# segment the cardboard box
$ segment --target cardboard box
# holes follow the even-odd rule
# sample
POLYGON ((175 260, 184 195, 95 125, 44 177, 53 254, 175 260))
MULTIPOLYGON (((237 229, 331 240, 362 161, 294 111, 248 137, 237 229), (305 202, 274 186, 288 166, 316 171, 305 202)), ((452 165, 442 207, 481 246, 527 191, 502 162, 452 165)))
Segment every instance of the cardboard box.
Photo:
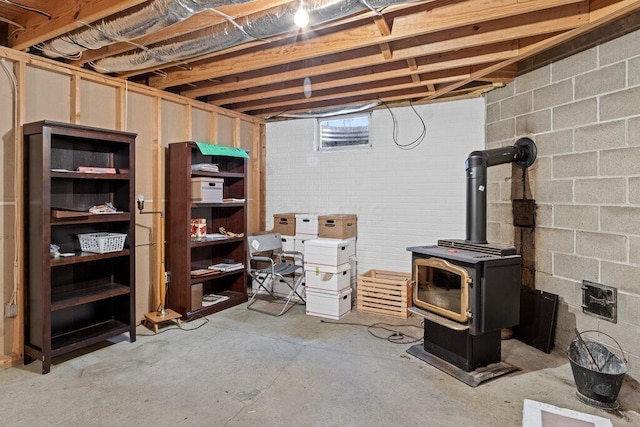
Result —
POLYGON ((192 285, 191 286, 191 311, 199 310, 202 306, 203 290, 203 283, 197 283, 192 285))
POLYGON ((331 266, 335 267, 344 265, 349 263, 349 257, 351 256, 350 243, 348 240, 319 238, 305 241, 305 256, 304 261, 305 267, 326 266, 331 266))
POLYGON ((352 214, 337 214, 333 215, 323 215, 318 217, 318 236, 322 238, 329 238, 344 239, 358 236, 357 235, 357 216, 352 214))
POLYGON ((296 214, 295 219, 296 223, 295 232, 296 237, 303 238, 317 238, 318 234, 318 215, 314 214, 296 214))
POLYGON ((296 223, 295 218, 296 213, 279 213, 273 215, 274 221, 273 233, 279 233, 284 236, 295 236, 295 227, 296 223))
POLYGON ((281 235, 282 246, 282 250, 290 252, 295 251, 295 240, 293 236, 291 235, 281 235))
POLYGON ((309 289, 306 292, 306 314, 309 315, 338 320, 351 311, 351 287, 339 292, 315 292, 309 289))
POLYGON ((306 288, 312 291, 322 291, 339 292, 350 287, 351 282, 350 279, 350 265, 348 264, 340 268, 340 270, 336 273, 323 272, 313 268, 305 269, 306 288))
POLYGON ((205 218, 191 218, 191 240, 198 241, 202 240, 206 237, 207 231, 207 222, 205 218))
POLYGON ((224 179, 220 178, 207 178, 199 177, 191 179, 191 200, 196 203, 223 203, 223 191, 224 179))
POLYGON ((300 238, 296 237, 295 239, 294 237, 294 251, 302 253, 304 256, 305 250, 305 242, 311 239, 305 238, 300 238))

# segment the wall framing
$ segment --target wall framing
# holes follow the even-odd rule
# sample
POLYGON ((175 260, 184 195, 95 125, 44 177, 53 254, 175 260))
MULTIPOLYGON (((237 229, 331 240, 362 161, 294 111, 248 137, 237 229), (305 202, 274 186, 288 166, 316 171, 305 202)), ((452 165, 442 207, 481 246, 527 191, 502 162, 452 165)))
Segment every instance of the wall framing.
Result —
MULTIPOLYGON (((21 237, 24 228, 22 206, 22 124, 31 121, 49 119, 79 124, 136 132, 136 127, 145 126, 145 136, 136 142, 152 153, 145 166, 138 169, 136 180, 152 190, 145 199, 152 198, 145 207, 149 210, 164 210, 164 150, 168 143, 192 139, 194 134, 205 135, 209 143, 223 140, 228 144, 249 149, 251 168, 254 172, 251 183, 253 197, 249 201, 249 216, 256 219, 250 223, 249 232, 256 231, 262 221, 263 193, 260 188, 265 134, 265 123, 257 118, 156 89, 71 66, 0 46, 0 59, 12 64, 17 83, 17 92, 13 101, 17 103, 17 127, 0 129, 5 141, 0 150, 3 160, 4 178, 18 180, 16 194, 0 194, 3 209, 0 213, 0 239, 13 241, 12 255, 5 255, 0 264, 11 265, 17 279, 9 279, 10 273, 5 273, 0 297, 3 306, 17 281, 19 314, 22 308, 23 264, 21 237), (58 99, 49 106, 46 90, 29 98, 29 91, 34 82, 28 76, 29 69, 39 75, 61 77, 69 82, 68 105, 58 99), (130 118, 135 112, 129 110, 133 95, 139 95, 149 99, 153 106, 151 116, 143 124, 130 122, 130 118), (163 122, 162 116, 164 103, 180 106, 182 117, 180 124, 163 122), (99 104, 87 104, 87 99, 96 100, 95 94, 112 93, 113 98, 99 104), (193 121, 194 110, 206 117, 205 130, 193 128, 202 125, 193 121), (248 141, 242 141, 241 124, 251 127, 251 135, 248 141), (220 116, 233 123, 229 129, 220 126, 220 116), (6 153, 14 154, 15 165, 7 165, 6 153), (15 220, 4 214, 8 207, 15 209, 15 220), (69 114, 61 117, 59 112, 68 110, 69 114)), ((148 246, 149 251, 139 256, 140 275, 136 278, 137 296, 147 303, 137 304, 136 317, 140 320, 145 312, 155 309, 160 302, 156 291, 158 274, 153 274, 160 266, 160 244, 158 246, 160 218, 137 215, 136 220, 136 240, 148 246)), ((15 318, 3 318, 0 330, 0 367, 15 365, 23 356, 23 321, 20 314, 15 318)), ((4 108, 0 113, 0 118, 13 122, 12 108, 4 108)), ((9 84, 2 73, 0 85, 9 84)))

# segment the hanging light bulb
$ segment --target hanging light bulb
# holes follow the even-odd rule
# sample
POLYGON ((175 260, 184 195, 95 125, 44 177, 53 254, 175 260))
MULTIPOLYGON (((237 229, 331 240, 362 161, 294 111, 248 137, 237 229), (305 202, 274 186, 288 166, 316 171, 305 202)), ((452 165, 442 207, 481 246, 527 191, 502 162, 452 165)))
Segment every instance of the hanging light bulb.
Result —
POLYGON ((301 1, 299 9, 297 11, 294 16, 294 22, 299 28, 303 28, 307 26, 309 23, 309 15, 305 7, 304 2, 305 1, 301 1))

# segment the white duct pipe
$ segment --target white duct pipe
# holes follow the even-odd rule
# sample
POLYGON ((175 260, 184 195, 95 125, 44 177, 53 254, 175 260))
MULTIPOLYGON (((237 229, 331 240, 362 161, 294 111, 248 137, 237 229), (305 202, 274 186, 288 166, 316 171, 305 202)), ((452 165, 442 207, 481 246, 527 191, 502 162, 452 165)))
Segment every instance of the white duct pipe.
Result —
MULTIPOLYGON (((299 6, 297 3, 290 3, 273 12, 262 15, 254 19, 249 19, 244 25, 230 24, 219 25, 213 28, 209 34, 195 38, 158 45, 152 48, 134 53, 102 59, 94 63, 96 71, 107 73, 113 73, 144 69, 172 62, 177 62, 218 51, 250 41, 258 39, 264 39, 295 30, 293 18, 299 6)), ((317 25, 348 16, 372 8, 377 9, 399 4, 411 3, 419 0, 311 0, 305 2, 310 18, 311 25, 317 25)))

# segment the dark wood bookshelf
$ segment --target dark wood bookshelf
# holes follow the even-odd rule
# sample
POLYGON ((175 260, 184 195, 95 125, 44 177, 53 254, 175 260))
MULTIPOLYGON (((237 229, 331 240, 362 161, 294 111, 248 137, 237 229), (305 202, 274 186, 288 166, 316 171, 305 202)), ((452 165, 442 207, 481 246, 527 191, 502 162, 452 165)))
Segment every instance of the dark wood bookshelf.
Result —
POLYGON ((132 133, 55 122, 47 120, 23 125, 25 151, 25 230, 24 355, 25 364, 38 360, 42 361, 42 374, 50 372, 52 358, 128 332, 130 341, 135 341, 135 223, 134 146, 136 135, 132 133), (82 252, 78 238, 79 234, 104 232, 126 234, 124 248, 120 251, 104 253, 82 252), (112 214, 90 214, 88 208, 108 202, 123 212, 112 214), (127 173, 87 173, 74 171, 83 166, 123 170, 127 173), (49 250, 52 243, 60 247, 59 253, 74 255, 54 257, 49 250), (51 170, 66 170, 71 172, 60 172, 51 170))
POLYGON ((190 320, 220 311, 247 301, 247 248, 246 244, 247 216, 246 202, 247 192, 247 159, 227 156, 203 155, 195 143, 190 141, 169 144, 167 155, 166 186, 167 214, 167 270, 169 274, 168 307, 183 315, 186 320, 190 320), (224 178, 223 198, 245 199, 245 202, 195 203, 191 201, 191 178, 224 178), (233 233, 244 233, 243 237, 236 237, 218 240, 192 241, 190 234, 191 218, 205 218, 207 222, 207 233, 218 233, 220 226, 233 233), (208 306, 193 310, 192 285, 202 283, 203 295, 211 294, 226 295, 230 299, 208 306), (191 271, 206 268, 211 265, 220 263, 225 259, 231 259, 243 263, 245 267, 241 270, 191 277, 191 271), (216 163, 219 167, 219 172, 192 171, 191 165, 198 163, 216 163))

